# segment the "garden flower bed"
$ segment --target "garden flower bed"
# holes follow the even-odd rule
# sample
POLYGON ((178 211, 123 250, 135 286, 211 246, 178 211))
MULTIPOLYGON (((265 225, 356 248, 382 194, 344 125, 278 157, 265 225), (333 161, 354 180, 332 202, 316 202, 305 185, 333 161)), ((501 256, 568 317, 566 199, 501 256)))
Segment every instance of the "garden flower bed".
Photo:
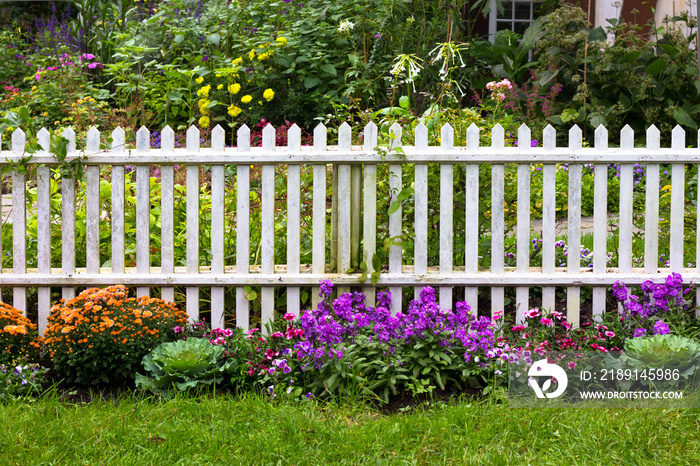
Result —
MULTIPOLYGON (((558 351, 599 352, 622 351, 629 345, 642 348, 647 340, 681 351, 698 346, 700 325, 679 274, 670 274, 663 283, 643 282, 640 296, 618 281, 613 290, 622 311, 606 314, 601 321, 583 323, 578 329, 571 326, 561 312, 529 309, 524 323, 506 322, 501 314, 492 318, 473 314, 468 303, 457 302, 454 310, 439 308, 434 289, 427 286, 403 313, 390 314, 391 292, 380 292, 376 306, 366 306, 364 294, 355 291, 334 297, 333 285, 326 280, 320 284, 322 300, 316 309, 305 311, 300 318, 288 313, 269 327, 248 330, 211 328, 206 322, 187 323, 183 312, 157 299, 131 298, 124 286, 87 290, 74 299, 53 307, 47 334, 40 338, 19 312, 6 305, 0 327, 0 335, 9 351, 2 357, 2 398, 37 395, 47 388, 47 366, 51 371, 49 377, 69 392, 76 387, 112 393, 137 389, 170 399, 178 393, 212 392, 257 393, 269 400, 303 401, 331 398, 363 399, 395 409, 417 401, 467 393, 478 397, 489 396, 507 385, 509 364, 524 359, 533 361, 558 351), (20 348, 41 348, 40 352, 24 353, 20 348)), ((78 398, 83 399, 87 392, 82 390, 78 398)))

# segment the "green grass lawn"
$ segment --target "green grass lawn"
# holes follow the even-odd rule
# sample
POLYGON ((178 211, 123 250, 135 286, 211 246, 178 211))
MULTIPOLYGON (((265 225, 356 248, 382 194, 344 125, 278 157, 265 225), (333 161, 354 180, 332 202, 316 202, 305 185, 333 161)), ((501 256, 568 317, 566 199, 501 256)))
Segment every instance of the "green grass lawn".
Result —
POLYGON ((67 404, 49 396, 34 402, 7 402, 0 405, 0 463, 11 465, 66 464, 359 464, 592 464, 697 464, 700 459, 700 410, 596 409, 526 410, 509 408, 492 400, 436 403, 409 413, 384 414, 360 404, 316 403, 271 403, 257 396, 192 397, 167 401, 139 400, 131 397, 83 404, 67 404))

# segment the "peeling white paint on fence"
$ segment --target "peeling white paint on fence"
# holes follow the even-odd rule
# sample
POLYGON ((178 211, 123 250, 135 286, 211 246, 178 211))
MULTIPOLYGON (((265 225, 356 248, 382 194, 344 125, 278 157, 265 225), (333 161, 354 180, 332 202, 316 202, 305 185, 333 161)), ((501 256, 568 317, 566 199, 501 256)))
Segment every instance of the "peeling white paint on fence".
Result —
POLYGON ((319 280, 329 279, 342 289, 362 286, 372 306, 377 296, 368 279, 360 282, 360 260, 367 278, 372 274, 380 226, 391 240, 377 286, 392 291, 392 313, 402 310, 402 287, 415 287, 415 298, 423 284, 437 287, 441 307, 452 307, 457 296, 462 297, 476 310, 478 287, 491 289, 491 313, 506 310, 505 289, 514 286, 517 321, 521 321, 531 302, 531 287, 542 287, 542 307, 554 309, 556 287, 566 287, 566 315, 574 325, 580 320, 581 287, 592 287, 594 314, 605 312, 606 288, 619 279, 635 285, 648 278, 660 280, 671 271, 682 272, 687 284, 700 278, 700 260, 690 269, 683 262, 683 242, 689 233, 697 234, 700 259, 700 231, 686 232, 686 177, 696 175, 700 150, 685 148, 685 134, 679 126, 673 130, 671 148, 660 148, 660 133, 654 126, 646 132, 646 148, 634 148, 634 133, 628 126, 622 130, 620 148, 609 148, 606 128, 596 129, 594 148, 583 148, 581 129, 570 129, 568 147, 557 147, 554 128, 545 128, 542 147, 530 147, 531 130, 524 125, 518 132, 518 147, 506 147, 501 126, 493 128, 491 147, 479 147, 479 129, 472 125, 467 132, 467 141, 455 141, 451 126, 440 128, 441 146, 429 146, 428 127, 416 126, 414 146, 404 145, 402 128, 394 123, 386 148, 378 152, 378 129, 372 122, 362 129, 364 146, 352 146, 352 128, 345 123, 338 131, 338 146, 328 146, 326 127, 315 128, 313 147, 301 146, 301 130, 295 125, 289 130, 287 147, 275 147, 275 128, 264 127, 261 147, 251 147, 249 127, 239 128, 236 148, 225 148, 225 133, 219 126, 213 130, 211 148, 200 147, 199 130, 188 129, 186 149, 174 149, 174 132, 168 127, 162 130, 160 150, 150 148, 150 132, 144 127, 136 133, 136 149, 124 149, 125 134, 119 127, 113 131, 111 149, 100 149, 100 133, 94 128, 88 132, 85 153, 76 150, 75 135, 70 129, 62 134, 69 140, 67 161, 78 159, 85 167, 85 193, 76 193, 76 180, 57 177, 62 198, 60 217, 51 219, 51 169, 59 162, 49 151, 51 134, 42 129, 38 134, 41 149, 29 160, 24 159, 25 135, 20 129, 13 132, 11 150, 0 153, 0 165, 19 164, 38 167, 30 178, 19 168, 12 173, 12 269, 2 269, 0 285, 13 287, 13 306, 26 312, 28 288, 38 288, 39 325, 43 332, 50 307, 51 287, 59 287, 65 300, 75 296, 75 287, 121 284, 136 287, 139 296, 158 288, 163 299, 174 301, 177 287, 184 289, 187 313, 192 320, 198 319, 203 287, 209 288, 213 325, 224 326, 224 315, 234 315, 238 327, 250 328, 250 287, 260 287, 262 321, 273 320, 276 311, 275 288, 286 288, 286 311, 300 315, 302 288, 311 287, 313 306, 318 302, 319 280), (582 164, 594 164, 593 268, 582 267, 578 255, 581 237, 582 164), (634 162, 646 163, 645 256, 642 266, 632 263, 634 162), (555 262, 556 170, 565 163, 568 170, 567 214, 569 254, 565 268, 555 262), (619 268, 607 267, 608 242, 608 164, 620 164, 619 268), (534 267, 530 260, 532 225, 530 208, 533 164, 542 164, 542 266, 534 267), (174 205, 180 195, 175 184, 175 165, 186 168, 186 257, 176 264, 174 205), (670 169, 670 242, 660 245, 660 168, 670 169), (389 185, 389 206, 406 187, 412 186, 415 193, 390 214, 377 211, 379 183, 389 185), (505 167, 512 163, 517 165, 517 212, 505 212, 505 167), (515 215, 517 266, 505 267, 504 258, 506 217, 515 215), (126 167, 135 166, 135 225, 126 225, 126 167), (259 220, 251 211, 251 168, 261 173, 255 207, 260 216, 260 244, 251 244, 251 223, 259 220), (491 231, 490 268, 479 268, 479 214, 487 219, 482 229, 491 231), (479 212, 479 200, 488 190, 479 184, 480 172, 491 167, 491 212, 479 212), (36 266, 28 269, 27 217, 36 219, 36 266), (109 179, 111 211, 102 221, 100 181, 109 179), (85 267, 76 268, 76 232, 85 233, 85 267), (286 196, 284 201, 276 196, 276 167, 282 167, 286 196), (285 264, 275 264, 275 244, 286 238, 285 264), (77 225, 77 194, 85 197, 85 225, 77 225), (670 268, 658 268, 659 247, 670 248, 670 268), (160 227, 160 250, 154 252, 150 228, 154 223, 160 227), (328 195, 335 185, 337 210, 328 215, 328 195), (313 244, 309 264, 302 263, 302 242, 313 244), (105 228, 111 233, 109 258, 101 248, 105 228), (312 171, 312 186, 302 186, 302 167, 312 171), (302 227, 304 200, 309 200, 310 224, 302 227), (52 263, 59 246, 52 243, 52 230, 61 241, 59 263, 52 263), (409 258, 400 241, 412 238, 414 251, 409 258), (430 254, 430 232, 438 238, 439 252, 430 254), (439 173, 439 185, 429 187, 428 180, 432 169, 439 173), (27 206, 27 189, 36 189, 36 204, 27 206), (151 168, 160 169, 160 183, 152 184, 151 168), (126 233, 135 229, 135 244, 127 244, 126 233), (404 206, 411 206, 410 222, 403 221, 404 206), (227 289, 235 288, 235 301, 225 300, 227 289), (414 179, 405 178, 406 166, 414 166, 414 179), (455 190, 456 176, 464 180, 461 193, 455 190), (210 195, 210 206, 200 202, 203 191, 210 195), (331 242, 326 235, 329 217, 333 225, 331 242), (154 218, 153 209, 159 196, 160 214, 154 218), (455 231, 457 220, 464 221, 464 232, 455 231), (235 255, 225 249, 235 239, 235 255), (389 176, 379 181, 378 167, 389 176), (439 212, 429 212, 429 205, 438 205, 439 212), (210 175, 203 185, 202 170, 210 175), (460 250, 464 261, 455 260, 460 250))

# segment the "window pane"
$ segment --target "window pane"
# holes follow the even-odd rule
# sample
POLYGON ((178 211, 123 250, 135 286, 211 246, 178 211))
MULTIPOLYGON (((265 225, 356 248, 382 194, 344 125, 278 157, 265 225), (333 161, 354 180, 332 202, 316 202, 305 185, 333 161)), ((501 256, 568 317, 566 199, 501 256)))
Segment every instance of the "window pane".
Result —
POLYGON ((511 30, 512 22, 510 21, 498 21, 496 24, 496 29, 497 31, 506 30, 511 30))
POLYGON ((513 27, 513 31, 517 33, 522 35, 525 31, 530 25, 531 24, 528 20, 528 22, 521 22, 515 21, 513 27))
POLYGON ((528 20, 533 19, 531 15, 533 3, 529 2, 515 2, 515 14, 514 19, 521 19, 528 20))
POLYGON ((514 2, 504 1, 506 2, 502 2, 503 7, 504 9, 503 13, 498 12, 497 18, 502 19, 512 19, 514 2))

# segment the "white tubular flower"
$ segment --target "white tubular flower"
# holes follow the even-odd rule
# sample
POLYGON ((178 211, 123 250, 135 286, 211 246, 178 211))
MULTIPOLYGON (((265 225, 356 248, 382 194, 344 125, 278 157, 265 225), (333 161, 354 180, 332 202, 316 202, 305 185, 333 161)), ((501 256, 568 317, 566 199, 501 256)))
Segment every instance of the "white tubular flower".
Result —
POLYGON ((354 23, 348 20, 344 20, 340 22, 338 27, 337 30, 338 33, 344 33, 352 31, 354 28, 354 23))
POLYGON ((390 71, 391 75, 398 77, 405 73, 406 77, 405 82, 412 83, 415 91, 415 86, 414 81, 423 67, 419 64, 420 60, 416 55, 410 54, 400 54, 394 60, 395 64, 390 71))

